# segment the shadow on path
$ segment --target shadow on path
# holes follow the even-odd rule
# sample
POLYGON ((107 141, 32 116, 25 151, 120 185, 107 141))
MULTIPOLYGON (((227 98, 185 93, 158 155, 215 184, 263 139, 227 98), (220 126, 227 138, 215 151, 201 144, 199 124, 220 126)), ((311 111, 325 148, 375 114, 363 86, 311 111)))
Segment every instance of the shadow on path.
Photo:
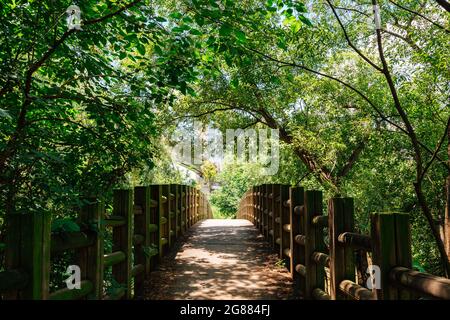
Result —
POLYGON ((182 237, 178 241, 171 253, 164 257, 158 268, 153 272, 147 289, 146 299, 154 300, 161 299, 193 299, 197 300, 214 299, 248 299, 252 300, 265 299, 289 299, 292 295, 292 283, 286 268, 276 266, 278 259, 256 228, 248 220, 208 219, 195 225, 182 237))

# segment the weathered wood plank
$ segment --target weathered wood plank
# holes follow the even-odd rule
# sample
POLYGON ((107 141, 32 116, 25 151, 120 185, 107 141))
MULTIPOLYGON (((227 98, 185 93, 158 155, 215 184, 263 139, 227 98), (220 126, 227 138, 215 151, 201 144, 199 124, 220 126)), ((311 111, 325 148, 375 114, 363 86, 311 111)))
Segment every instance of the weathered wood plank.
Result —
POLYGON ((110 259, 110 256, 105 256, 105 265, 112 265, 112 273, 117 282, 123 285, 125 290, 123 298, 127 299, 131 299, 132 295, 132 284, 131 280, 132 256, 133 219, 133 204, 134 196, 132 190, 114 190, 113 201, 113 210, 114 220, 120 221, 121 220, 124 224, 116 224, 113 230, 113 252, 111 255, 115 254, 114 259, 110 259), (123 256, 117 257, 119 252, 123 254, 123 256))
POLYGON ((354 207, 352 198, 331 198, 328 203, 329 230, 330 246, 330 293, 332 300, 341 299, 348 299, 348 295, 343 295, 339 289, 339 286, 342 281, 347 280, 355 281, 355 267, 353 250, 339 241, 339 236, 345 232, 354 232, 354 207))
POLYGON ((290 246, 292 249, 292 253, 290 261, 290 269, 294 287, 294 295, 300 295, 305 289, 305 284, 304 279, 302 279, 296 271, 296 267, 299 263, 304 265, 305 261, 304 250, 304 236, 303 239, 303 245, 300 241, 299 234, 303 232, 303 226, 301 222, 301 217, 295 213, 295 207, 304 205, 304 189, 301 187, 289 187, 289 196, 290 202, 289 215, 291 228, 290 229, 290 246))
POLYGON ((450 300, 450 279, 445 278, 436 276, 429 274, 420 272, 403 267, 397 267, 393 269, 389 273, 390 280, 403 286, 407 288, 410 288, 422 293, 427 296, 431 296, 439 299, 450 300))
MULTIPOLYGON (((147 226, 151 223, 151 211, 156 209, 151 205, 151 199, 155 199, 153 193, 158 191, 156 186, 140 186, 134 188, 134 206, 138 206, 142 208, 143 214, 134 216, 134 235, 142 236, 142 241, 135 243, 134 250, 134 259, 133 263, 139 265, 143 265, 143 272, 137 275, 134 280, 134 286, 133 290, 135 296, 140 297, 144 295, 144 281, 150 278, 151 260, 145 253, 146 248, 150 246, 151 242, 151 234, 147 226)), ((132 275, 132 268, 130 272, 132 275)))
POLYGON ((83 280, 80 284, 80 289, 70 289, 66 288, 58 290, 54 292, 49 295, 49 300, 78 300, 84 298, 94 290, 94 286, 92 282, 88 280, 83 280))
POLYGON ((81 270, 82 279, 89 280, 94 287, 88 296, 88 299, 98 300, 102 298, 103 292, 103 276, 104 272, 103 259, 104 250, 103 247, 104 241, 103 237, 104 233, 104 227, 102 222, 104 218, 105 209, 103 203, 95 199, 88 199, 89 203, 82 208, 80 214, 80 221, 90 226, 90 229, 85 231, 94 237, 94 245, 80 249, 77 254, 78 256, 77 260, 81 270))
POLYGON ((373 256, 373 264, 379 267, 381 274, 380 284, 375 283, 376 289, 376 295, 378 299, 390 300, 407 299, 410 297, 410 293, 393 286, 389 278, 389 274, 392 268, 397 267, 405 267, 411 269, 411 245, 408 215, 403 213, 375 213, 371 215, 371 222, 372 228, 371 232, 373 256))
POLYGON ((304 217, 305 229, 305 263, 306 271, 305 290, 304 295, 305 299, 312 299, 312 291, 317 288, 323 289, 325 280, 324 273, 324 269, 322 266, 318 266, 313 259, 312 254, 315 252, 323 252, 325 248, 323 233, 323 229, 315 227, 312 221, 315 216, 319 216, 323 214, 322 203, 322 191, 305 191, 304 201, 305 203, 304 217))

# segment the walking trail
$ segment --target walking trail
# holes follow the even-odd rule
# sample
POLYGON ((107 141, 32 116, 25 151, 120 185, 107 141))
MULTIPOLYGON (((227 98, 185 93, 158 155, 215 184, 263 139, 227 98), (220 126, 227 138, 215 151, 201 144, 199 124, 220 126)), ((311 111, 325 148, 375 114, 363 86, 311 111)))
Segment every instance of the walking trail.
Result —
POLYGON ((259 232, 249 221, 240 219, 209 219, 198 223, 189 230, 178 242, 171 253, 164 257, 160 265, 152 274, 146 292, 146 299, 155 300, 163 299, 167 300, 188 299, 200 300, 211 299, 244 299, 248 300, 271 299, 286 299, 292 296, 291 281, 287 269, 281 266, 279 259, 259 232))

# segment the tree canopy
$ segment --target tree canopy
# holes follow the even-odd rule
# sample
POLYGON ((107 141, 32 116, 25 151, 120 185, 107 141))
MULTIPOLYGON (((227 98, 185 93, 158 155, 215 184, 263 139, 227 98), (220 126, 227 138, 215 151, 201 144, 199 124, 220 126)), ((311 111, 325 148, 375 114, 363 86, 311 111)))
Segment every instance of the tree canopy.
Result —
POLYGON ((145 0, 67 1, 3 1, 0 7, 0 207, 0 218, 6 214, 43 210, 54 212, 58 216, 70 216, 87 196, 108 197, 115 186, 145 183, 191 180, 177 171, 166 149, 175 143, 171 138, 173 132, 190 129, 193 119, 223 131, 230 128, 278 128, 282 144, 280 168, 275 176, 262 176, 253 165, 234 166, 228 163, 220 171, 209 161, 200 166, 210 184, 216 180, 222 187, 212 193, 212 198, 218 207, 231 216, 248 185, 266 182, 304 185, 325 190, 328 196, 353 196, 356 200, 359 230, 367 230, 369 212, 395 210, 410 212, 413 219, 414 257, 431 272, 450 275, 450 267, 444 234, 445 206, 445 185, 449 170, 449 56, 450 52, 448 8, 445 1, 372 0, 370 4, 366 1, 330 0, 317 1, 273 0, 218 1, 208 0, 149 1, 145 0), (80 7, 82 28, 69 28, 66 22, 66 10, 72 3, 80 7))

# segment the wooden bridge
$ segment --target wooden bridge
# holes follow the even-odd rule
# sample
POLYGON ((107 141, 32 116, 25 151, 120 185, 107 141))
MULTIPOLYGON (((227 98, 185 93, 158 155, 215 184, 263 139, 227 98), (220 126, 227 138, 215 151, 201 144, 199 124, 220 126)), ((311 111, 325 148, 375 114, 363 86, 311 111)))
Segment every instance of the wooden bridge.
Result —
POLYGON ((327 215, 324 215, 322 192, 284 185, 273 184, 254 187, 242 197, 236 220, 213 220, 211 209, 205 195, 194 188, 181 185, 154 185, 127 190, 116 190, 111 204, 89 199, 80 211, 78 218, 79 231, 52 233, 50 215, 42 213, 18 214, 7 216, 6 243, 0 246, 0 252, 5 256, 6 270, 0 273, 0 294, 3 299, 49 299, 60 300, 83 299, 319 299, 354 299, 358 300, 431 298, 436 299, 450 299, 450 280, 413 270, 408 215, 401 213, 376 213, 371 215, 371 235, 362 235, 355 232, 353 198, 335 198, 328 200, 327 215), (79 266, 81 271, 81 289, 49 289, 52 259, 66 252, 75 253, 73 264, 79 266), (372 280, 367 283, 356 271, 355 250, 370 252, 372 280), (108 273, 120 285, 113 290, 106 290, 105 279, 108 273), (113 246, 106 251, 107 237, 113 246))

